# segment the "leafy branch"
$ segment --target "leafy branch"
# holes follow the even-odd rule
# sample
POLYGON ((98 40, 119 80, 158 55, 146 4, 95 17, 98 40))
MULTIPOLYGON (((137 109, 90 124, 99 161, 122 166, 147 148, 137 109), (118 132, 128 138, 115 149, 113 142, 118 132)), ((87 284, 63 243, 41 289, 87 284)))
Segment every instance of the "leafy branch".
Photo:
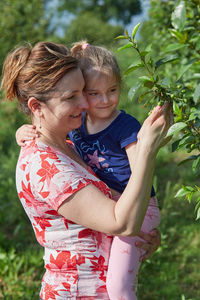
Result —
MULTIPOLYGON (((168 135, 178 135, 178 139, 173 142, 172 147, 172 152, 184 148, 188 153, 193 152, 191 156, 184 160, 180 164, 192 161, 192 169, 195 174, 199 174, 200 164, 200 88, 199 82, 200 76, 198 72, 199 67, 200 41, 199 33, 200 31, 200 22, 199 18, 200 10, 200 4, 193 3, 194 0, 190 1, 180 0, 176 5, 171 15, 171 26, 168 30, 172 37, 162 53, 164 56, 155 61, 151 58, 151 45, 148 45, 145 50, 141 50, 135 37, 140 25, 140 22, 134 27, 130 35, 126 29, 124 35, 119 36, 115 39, 123 39, 126 43, 117 50, 120 51, 131 48, 138 54, 139 60, 136 64, 131 64, 123 74, 128 75, 137 70, 143 70, 145 74, 138 77, 138 82, 129 90, 129 98, 132 100, 144 101, 144 105, 161 105, 166 101, 171 102, 173 107, 175 125, 174 123, 169 130, 168 135), (164 70, 168 69, 159 67, 170 63, 170 75, 164 70), (171 42, 173 38, 176 42, 171 42)), ((192 187, 185 185, 177 192, 176 197, 184 197, 190 202, 193 195, 197 195, 197 203, 196 208, 197 218, 200 218, 200 188, 197 186, 192 187)))

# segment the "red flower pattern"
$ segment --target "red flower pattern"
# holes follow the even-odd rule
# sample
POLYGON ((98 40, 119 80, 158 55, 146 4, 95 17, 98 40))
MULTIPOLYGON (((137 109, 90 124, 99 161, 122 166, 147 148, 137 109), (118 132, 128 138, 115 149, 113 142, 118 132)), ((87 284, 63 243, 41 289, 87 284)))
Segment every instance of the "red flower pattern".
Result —
POLYGON ((54 286, 52 285, 46 284, 44 294, 46 296, 42 296, 45 297, 41 299, 48 300, 52 299, 56 300, 56 296, 58 295, 59 297, 59 293, 56 291, 54 286))
POLYGON ((17 185, 19 197, 32 223, 38 242, 46 248, 44 259, 45 263, 46 272, 44 276, 40 297, 44 300, 76 298, 78 296, 82 299, 108 299, 105 282, 110 248, 112 239, 101 233, 83 227, 71 221, 64 218, 58 214, 57 209, 67 197, 71 195, 88 184, 93 184, 98 188, 106 195, 110 197, 110 191, 108 187, 96 177, 93 172, 85 170, 84 175, 81 167, 77 173, 77 164, 73 164, 69 158, 64 159, 62 154, 49 147, 37 145, 37 142, 34 141, 22 148, 17 168, 17 185), (89 282, 81 279, 85 276, 84 268, 89 276, 89 282), (69 170, 69 177, 66 171, 62 178, 63 165, 66 165, 66 170, 69 170), (54 176, 59 173, 59 181, 53 180, 54 176), (77 182, 77 176, 81 177, 77 182), (85 285, 86 281, 88 285, 86 289, 85 285))
POLYGON ((51 166, 48 161, 43 161, 41 165, 43 167, 36 173, 41 177, 42 177, 40 181, 43 182, 47 180, 47 182, 56 174, 60 171, 56 168, 56 167, 54 163, 51 166))

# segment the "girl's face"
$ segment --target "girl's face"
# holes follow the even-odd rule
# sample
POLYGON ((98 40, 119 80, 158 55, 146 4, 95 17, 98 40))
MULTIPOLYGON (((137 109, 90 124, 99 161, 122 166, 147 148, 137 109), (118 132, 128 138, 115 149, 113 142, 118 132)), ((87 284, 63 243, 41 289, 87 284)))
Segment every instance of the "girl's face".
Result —
POLYGON ((85 92, 89 107, 87 110, 89 117, 95 121, 97 120, 110 118, 116 111, 119 101, 119 91, 120 89, 119 84, 116 79, 111 72, 107 73, 100 71, 96 70, 92 70, 86 73, 86 83, 85 92))

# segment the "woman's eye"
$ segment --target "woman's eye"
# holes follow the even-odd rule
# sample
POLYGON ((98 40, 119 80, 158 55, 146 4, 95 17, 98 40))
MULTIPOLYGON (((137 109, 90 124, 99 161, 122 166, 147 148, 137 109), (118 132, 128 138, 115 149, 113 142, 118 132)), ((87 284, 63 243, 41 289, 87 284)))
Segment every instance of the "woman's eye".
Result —
POLYGON ((67 100, 72 100, 74 97, 74 95, 71 96, 66 99, 67 100))

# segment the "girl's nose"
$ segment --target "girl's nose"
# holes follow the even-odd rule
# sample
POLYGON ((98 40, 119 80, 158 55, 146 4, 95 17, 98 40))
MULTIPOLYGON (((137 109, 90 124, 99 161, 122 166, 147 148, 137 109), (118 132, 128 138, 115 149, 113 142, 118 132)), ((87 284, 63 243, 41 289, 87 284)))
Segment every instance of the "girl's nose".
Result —
POLYGON ((106 94, 103 94, 102 97, 103 102, 106 103, 108 102, 108 98, 106 94))

